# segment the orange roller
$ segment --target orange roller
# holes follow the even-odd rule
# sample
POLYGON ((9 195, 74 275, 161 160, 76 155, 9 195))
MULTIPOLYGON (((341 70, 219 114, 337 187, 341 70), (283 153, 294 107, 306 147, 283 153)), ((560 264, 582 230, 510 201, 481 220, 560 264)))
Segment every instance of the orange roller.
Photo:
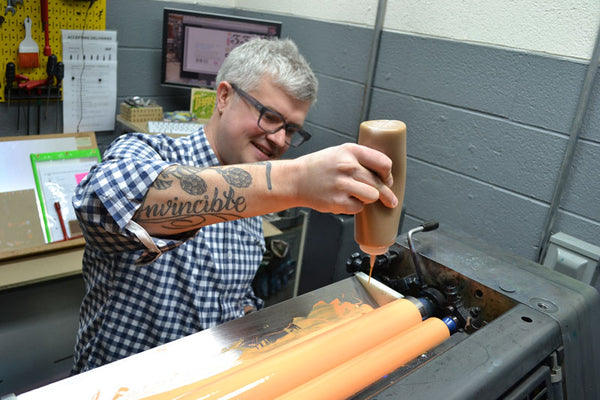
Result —
POLYGON ((289 392, 277 398, 283 400, 319 400, 346 399, 410 361, 446 340, 450 335, 448 328, 444 322, 437 318, 430 318, 423 322, 403 333, 378 345, 372 349, 348 361, 289 392))
MULTIPOLYGON (((248 368, 252 365, 262 361, 269 357, 273 357, 317 336, 321 335, 328 330, 333 329, 350 321, 354 318, 357 318, 364 314, 373 310, 370 306, 363 304, 361 314, 350 315, 347 319, 330 321, 326 324, 323 324, 320 330, 310 332, 302 335, 288 342, 281 344, 274 343, 250 356, 244 354, 237 360, 237 364, 226 370, 196 382, 173 389, 165 393, 157 394, 146 397, 140 400, 179 400, 182 396, 187 395, 211 383, 231 376, 241 369, 248 368)), ((320 303, 327 304, 323 302, 318 302, 313 309, 320 303)))
POLYGON ((421 323, 421 314, 413 303, 405 299, 399 299, 319 334, 309 338, 296 345, 263 358, 255 362, 233 368, 230 373, 225 372, 217 379, 211 378, 186 386, 185 394, 179 389, 149 397, 148 399, 171 399, 176 392, 178 400, 230 398, 238 396, 245 399, 264 399, 277 397, 313 379, 381 343, 421 323))

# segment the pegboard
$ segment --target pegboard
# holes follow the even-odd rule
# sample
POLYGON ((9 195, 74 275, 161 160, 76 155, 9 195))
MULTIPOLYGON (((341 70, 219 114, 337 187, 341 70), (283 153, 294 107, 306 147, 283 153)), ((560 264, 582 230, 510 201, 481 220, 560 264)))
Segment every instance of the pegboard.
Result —
MULTIPOLYGON (((0 0, 0 16, 3 16, 4 20, 0 27, 0 43, 1 75, 2 90, 0 90, 0 101, 5 101, 6 73, 6 63, 13 62, 16 66, 16 73, 24 75, 33 80, 45 79, 47 75, 46 71, 47 57, 43 52, 45 44, 45 35, 42 23, 40 0, 0 0), (28 16, 32 19, 31 34, 39 49, 39 66, 35 68, 23 69, 18 66, 18 48, 25 35, 24 19, 28 16), (5 12, 9 3, 14 5, 15 13, 5 12)), ((77 30, 105 30, 106 0, 98 0, 91 2, 87 0, 48 0, 49 43, 53 54, 57 57, 58 61, 62 61, 62 50, 61 29, 77 30)), ((13 87, 17 84, 13 83, 13 87)))

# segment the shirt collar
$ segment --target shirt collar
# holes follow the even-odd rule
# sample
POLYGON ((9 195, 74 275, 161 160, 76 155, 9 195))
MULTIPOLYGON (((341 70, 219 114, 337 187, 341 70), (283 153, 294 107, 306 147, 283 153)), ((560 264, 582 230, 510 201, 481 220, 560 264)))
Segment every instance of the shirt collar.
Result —
POLYGON ((216 166, 221 165, 205 134, 204 127, 200 127, 202 128, 196 132, 191 134, 189 137, 194 159, 202 160, 201 165, 216 166))

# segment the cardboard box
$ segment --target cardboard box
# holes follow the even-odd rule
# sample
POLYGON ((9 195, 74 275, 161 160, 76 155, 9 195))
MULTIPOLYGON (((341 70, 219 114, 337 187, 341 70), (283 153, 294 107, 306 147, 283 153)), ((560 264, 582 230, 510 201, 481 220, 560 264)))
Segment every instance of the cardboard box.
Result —
POLYGON ((143 106, 136 107, 125 103, 121 103, 120 108, 120 116, 124 119, 131 122, 159 121, 163 120, 163 110, 161 106, 155 104, 148 106, 143 106))

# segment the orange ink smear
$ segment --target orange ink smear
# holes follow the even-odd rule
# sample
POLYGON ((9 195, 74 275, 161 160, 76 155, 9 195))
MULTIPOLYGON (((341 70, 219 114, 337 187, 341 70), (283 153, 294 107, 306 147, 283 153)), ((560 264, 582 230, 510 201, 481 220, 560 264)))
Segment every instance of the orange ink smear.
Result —
POLYGON ((429 318, 423 322, 361 354, 285 394, 277 399, 294 400, 326 400, 345 399, 350 397, 366 387, 445 341, 450 335, 449 331, 444 322, 437 318, 429 318))
POLYGON ((282 330, 263 335, 240 340, 228 348, 223 349, 222 353, 233 351, 242 351, 236 364, 230 369, 194 383, 171 390, 168 396, 158 395, 149 397, 145 400, 179 399, 183 395, 187 394, 203 385, 207 385, 220 379, 230 376, 241 368, 247 368, 252 364, 277 354, 340 324, 373 310, 371 306, 363 303, 359 300, 355 303, 343 301, 337 298, 330 302, 320 301, 313 305, 312 309, 306 317, 294 317, 290 323, 282 330))
MULTIPOLYGON (((405 299, 399 299, 363 313, 364 307, 360 307, 356 317, 339 319, 326 329, 310 330, 321 323, 326 326, 330 314, 341 315, 354 314, 353 306, 334 301, 329 304, 322 302, 317 303, 310 315, 303 319, 295 318, 292 324, 308 331, 306 335, 297 340, 282 341, 280 346, 257 357, 244 361, 227 371, 197 382, 163 393, 148 397, 147 400, 160 400, 177 398, 179 400, 229 398, 241 396, 246 399, 255 399, 276 398, 299 386, 304 384, 383 342, 421 323, 421 314, 413 303, 405 299)), ((289 336, 297 336, 297 329, 290 329, 289 336)))
POLYGON ((122 387, 118 389, 117 394, 116 392, 112 400, 117 400, 125 395, 129 390, 130 389, 126 387, 122 387))
POLYGON ((237 350, 243 352, 238 360, 244 360, 252 358, 257 355, 262 355, 270 352, 278 348, 283 345, 291 342, 295 345, 297 341, 313 334, 322 332, 335 326, 340 323, 359 316, 374 309, 368 304, 344 302, 337 298, 330 302, 320 301, 315 304, 309 314, 305 317, 294 317, 291 323, 282 330, 263 335, 257 338, 243 339, 223 351, 237 350))

